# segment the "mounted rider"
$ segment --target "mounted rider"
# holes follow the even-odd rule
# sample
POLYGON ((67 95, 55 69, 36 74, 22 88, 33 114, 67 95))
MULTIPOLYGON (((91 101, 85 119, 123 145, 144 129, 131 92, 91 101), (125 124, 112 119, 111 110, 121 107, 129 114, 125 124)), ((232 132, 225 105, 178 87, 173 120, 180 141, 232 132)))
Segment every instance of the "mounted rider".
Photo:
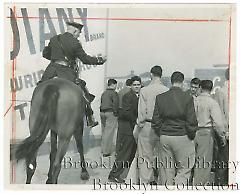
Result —
POLYGON ((66 79, 71 81, 80 86, 83 90, 86 101, 86 109, 87 123, 89 127, 93 127, 99 124, 94 118, 93 115, 93 111, 90 103, 94 100, 95 96, 92 94, 90 94, 86 86, 86 82, 79 78, 79 70, 78 65, 76 61, 78 58, 83 64, 96 65, 103 65, 106 61, 106 57, 99 57, 89 56, 83 49, 81 44, 78 39, 82 30, 83 25, 75 22, 66 22, 67 26, 67 32, 57 35, 53 36, 50 40, 49 44, 44 48, 43 53, 43 57, 51 61, 44 73, 40 82, 40 83, 47 80, 57 76, 58 77, 66 79))

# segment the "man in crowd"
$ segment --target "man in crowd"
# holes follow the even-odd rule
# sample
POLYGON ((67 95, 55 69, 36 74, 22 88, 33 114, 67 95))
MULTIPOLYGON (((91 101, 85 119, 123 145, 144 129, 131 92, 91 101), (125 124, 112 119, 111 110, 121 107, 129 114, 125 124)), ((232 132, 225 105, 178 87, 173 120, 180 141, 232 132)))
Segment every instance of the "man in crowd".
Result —
POLYGON ((133 131, 138 115, 138 102, 139 94, 141 87, 141 78, 138 76, 133 76, 131 79, 131 90, 123 96, 122 101, 122 108, 119 110, 117 139, 116 146, 117 147, 115 164, 108 177, 109 181, 114 182, 120 183, 124 183, 126 181, 120 177, 122 173, 123 173, 125 168, 129 168, 135 156, 136 150, 137 147, 136 142, 133 136, 133 131))
POLYGON ((196 132, 196 136, 194 140, 195 144, 196 152, 196 162, 194 170, 193 184, 198 185, 204 185, 210 181, 211 165, 213 157, 213 132, 215 131, 220 138, 223 145, 225 144, 225 137, 224 135, 225 131, 222 117, 220 108, 218 104, 210 95, 211 91, 213 87, 213 84, 211 80, 202 80, 200 84, 201 93, 195 100, 195 109, 197 117, 198 123, 198 131, 196 132), (210 164, 209 166, 205 163, 210 164))
MULTIPOLYGON (((200 92, 201 92, 200 89, 200 84, 201 80, 198 78, 195 78, 191 79, 190 83, 190 87, 186 92, 193 97, 195 103, 195 101, 196 97, 199 96, 200 92)), ((192 183, 193 176, 194 170, 195 169, 192 169, 190 181, 192 183)))
POLYGON ((125 83, 124 89, 123 87, 118 93, 119 99, 119 108, 122 108, 122 100, 123 96, 131 90, 131 79, 127 79, 125 83))
POLYGON ((190 88, 187 92, 192 96, 195 98, 196 97, 200 94, 200 79, 198 78, 193 78, 190 82, 190 88))
MULTIPOLYGON (((132 84, 131 78, 130 78, 126 80, 125 85, 118 93, 119 101, 119 110, 121 110, 122 106, 122 100, 123 96, 131 90, 131 82, 132 84)), ((125 174, 126 175, 128 171, 128 169, 126 169, 125 174)), ((118 146, 120 144, 115 145, 118 146)), ((117 147, 115 148, 118 149, 117 147)))
POLYGON ((150 69, 151 77, 151 83, 147 86, 142 88, 140 92, 138 110, 138 129, 139 131, 138 136, 137 149, 139 159, 139 163, 141 162, 137 170, 139 170, 139 177, 141 180, 141 182, 149 183, 153 183, 156 181, 155 178, 154 173, 157 174, 155 169, 146 165, 154 163, 154 152, 158 142, 159 142, 159 137, 156 135, 151 127, 151 122, 155 103, 156 95, 166 92, 169 89, 163 85, 161 81, 162 72, 162 68, 159 66, 155 66, 150 69))
POLYGON ((184 184, 186 185, 189 180, 191 173, 191 169, 193 168, 195 160, 195 149, 193 141, 197 128, 197 120, 194 108, 193 98, 188 94, 182 90, 184 78, 184 75, 180 72, 174 72, 171 77, 172 86, 169 91, 166 92, 157 96, 156 99, 152 121, 152 127, 157 135, 160 136, 160 160, 163 162, 161 168, 162 168, 161 175, 161 184, 174 185, 184 184))
POLYGON ((46 69, 39 83, 47 80, 57 76, 57 77, 69 80, 77 84, 81 87, 84 92, 86 101, 86 108, 87 122, 90 127, 94 127, 98 124, 93 117, 93 113, 90 104, 92 100, 93 102, 94 96, 89 93, 86 87, 86 82, 78 78, 78 66, 75 60, 79 59, 85 64, 98 65, 102 65, 106 62, 106 58, 98 57, 94 57, 87 55, 83 49, 81 44, 78 39, 82 30, 83 25, 75 22, 67 22, 67 32, 63 33, 64 34, 57 35, 51 38, 49 44, 43 51, 43 57, 51 61, 51 62, 46 69))
POLYGON ((108 86, 105 92, 104 91, 101 97, 100 114, 102 130, 102 149, 103 157, 105 157, 110 156, 113 150, 112 148, 113 148, 114 135, 117 129, 117 117, 119 105, 119 100, 117 92, 115 91, 117 86, 117 81, 114 79, 109 79, 108 82, 108 86))
POLYGON ((222 88, 221 88, 216 92, 215 97, 216 100, 220 106, 220 107, 224 121, 224 125, 227 133, 229 130, 229 67, 225 72, 225 79, 226 79, 222 88))
POLYGON ((224 85, 220 90, 216 92, 215 97, 216 100, 220 106, 221 111, 226 133, 226 139, 227 141, 225 146, 220 146, 218 149, 218 156, 217 160, 223 164, 220 168, 216 168, 216 173, 215 180, 216 184, 227 185, 228 183, 228 165, 227 165, 229 158, 229 67, 225 72, 225 80, 226 78, 224 85))

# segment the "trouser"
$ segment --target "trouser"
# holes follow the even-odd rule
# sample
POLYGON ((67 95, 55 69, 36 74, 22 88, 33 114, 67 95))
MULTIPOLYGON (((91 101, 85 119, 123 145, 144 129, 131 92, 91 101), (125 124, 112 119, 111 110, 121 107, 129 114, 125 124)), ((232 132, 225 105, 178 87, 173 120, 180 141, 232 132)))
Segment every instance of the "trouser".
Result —
POLYGON ((45 81, 52 78, 56 76, 60 78, 66 79, 75 83, 75 81, 77 77, 77 75, 73 68, 66 66, 61 65, 53 62, 51 62, 48 66, 44 72, 41 80, 40 81, 40 82, 45 81))
POLYGON ((113 149, 114 134, 116 133, 117 127, 117 117, 112 113, 114 112, 100 112, 101 123, 102 131, 102 139, 101 143, 102 153, 105 154, 111 154, 113 150, 112 147, 113 149))
POLYGON ((147 183, 150 182, 155 181, 155 177, 156 173, 154 175, 154 171, 156 171, 156 167, 154 159, 155 159, 156 155, 154 152, 156 152, 156 150, 159 140, 159 138, 152 129, 151 127, 151 123, 147 122, 144 127, 143 127, 139 133, 138 137, 137 148, 139 164, 139 179, 141 179, 141 182, 147 183))
POLYGON ((116 151, 116 159, 114 163, 113 168, 110 172, 109 177, 114 177, 119 178, 126 168, 130 168, 131 165, 136 153, 137 145, 133 135, 126 135, 118 133, 117 136, 117 144, 119 144, 120 145, 116 147, 118 148, 116 151))
POLYGON ((40 83, 44 81, 48 80, 57 76, 57 77, 65 79, 75 83, 80 86, 84 93, 86 98, 86 111, 85 109, 86 115, 87 117, 91 117, 93 115, 93 111, 90 104, 93 100, 95 96, 89 93, 89 92, 86 87, 86 82, 80 79, 77 79, 77 76, 78 77, 76 72, 73 68, 55 63, 53 62, 51 62, 46 69, 40 81, 38 82, 40 83), (77 80, 77 84, 76 82, 77 80))
POLYGON ((191 173, 191 169, 193 168, 195 159, 195 151, 194 142, 190 140, 187 136, 188 135, 180 136, 171 136, 161 135, 160 138, 160 154, 159 154, 161 165, 159 165, 160 171, 160 184, 175 185, 173 184, 178 185, 182 184, 186 185, 189 180, 191 173))
POLYGON ((217 155, 216 161, 219 165, 215 168, 215 184, 218 185, 228 185, 228 171, 229 165, 228 167, 229 157, 229 141, 227 141, 226 145, 224 147, 220 146, 218 148, 216 156, 217 155))
POLYGON ((211 170, 212 166, 213 152, 213 145, 212 128, 200 128, 196 133, 195 139, 194 140, 196 152, 196 158, 194 170, 193 180, 193 184, 198 185, 202 184, 203 185, 210 181, 211 170))

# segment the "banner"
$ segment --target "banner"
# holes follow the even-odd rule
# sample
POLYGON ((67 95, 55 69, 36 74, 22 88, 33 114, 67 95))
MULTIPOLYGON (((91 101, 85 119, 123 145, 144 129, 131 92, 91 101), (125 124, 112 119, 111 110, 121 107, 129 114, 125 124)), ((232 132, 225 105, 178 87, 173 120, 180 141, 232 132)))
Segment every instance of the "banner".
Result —
MULTIPOLYGON (((47 45, 52 36, 66 32, 66 21, 74 21, 84 25, 80 40, 86 53, 92 56, 96 56, 99 54, 105 55, 106 41, 106 20, 90 20, 86 19, 97 17, 106 19, 107 9, 83 8, 71 5, 56 6, 52 7, 48 5, 35 6, 34 4, 17 4, 5 6, 5 30, 6 34, 5 43, 5 99, 4 107, 5 113, 4 117, 5 121, 5 131, 11 131, 11 135, 10 139, 22 139, 28 136, 29 132, 28 123, 30 108, 30 103, 33 91, 50 61, 42 58, 42 51, 45 45, 47 45)), ((99 106, 101 94, 104 89, 104 80, 105 66, 85 65, 80 63, 80 77, 86 81, 89 91, 97 96, 92 104, 95 115, 99 117, 99 106)), ((100 130, 98 125, 94 130, 99 134, 100 130)))

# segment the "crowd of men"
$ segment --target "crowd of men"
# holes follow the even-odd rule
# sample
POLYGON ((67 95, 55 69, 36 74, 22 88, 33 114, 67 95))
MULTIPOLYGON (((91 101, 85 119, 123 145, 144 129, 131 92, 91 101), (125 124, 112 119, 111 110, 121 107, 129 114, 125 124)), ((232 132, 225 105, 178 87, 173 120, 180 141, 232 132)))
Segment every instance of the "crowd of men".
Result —
POLYGON ((184 74, 180 72, 174 72, 171 76, 171 81, 172 87, 168 88, 161 83, 162 69, 160 66, 155 66, 150 69, 151 77, 151 82, 148 86, 142 87, 142 82, 140 76, 134 76, 126 81, 126 87, 116 93, 117 81, 114 79, 109 79, 107 88, 101 96, 100 114, 101 118, 102 134, 102 151, 103 157, 108 157, 115 153, 115 164, 108 177, 109 181, 120 183, 124 183, 129 168, 137 168, 128 173, 128 177, 137 177, 136 181, 152 184, 167 184, 169 185, 182 184, 206 185, 211 183, 224 185, 228 183, 228 170, 227 166, 228 158, 228 91, 229 69, 226 70, 226 81, 223 87, 212 96, 213 82, 210 80, 201 80, 195 77, 191 81, 189 91, 183 91, 184 79, 184 74), (116 150, 113 146, 114 142, 114 135, 117 129, 116 150), (213 163, 218 161, 217 165, 213 170, 213 163), (215 171, 215 180, 213 177, 211 171, 215 171))
MULTIPOLYGON (((164 86, 161 81, 162 69, 160 66, 155 66, 150 70, 152 81, 148 86, 142 88, 142 82, 140 76, 134 76, 130 79, 126 81, 126 87, 118 93, 116 91, 117 81, 113 79, 108 79, 108 87, 101 97, 101 104, 100 111, 102 131, 102 149, 103 157, 109 157, 114 151, 112 145, 114 135, 117 127, 116 154, 116 163, 119 163, 110 172, 108 179, 114 182, 123 183, 125 177, 123 175, 136 157, 140 158, 145 161, 139 166, 137 172, 139 180, 153 184, 157 183, 162 184, 166 183, 171 184, 185 183, 190 180, 194 183, 204 184, 210 180, 211 167, 203 167, 203 159, 209 162, 213 162, 213 153, 217 153, 216 148, 220 154, 215 155, 214 160, 224 161, 228 161, 228 82, 218 91, 214 100, 211 94, 213 83, 209 80, 201 80, 194 78, 191 82, 191 86, 188 92, 183 91, 184 74, 180 72, 174 72, 171 76, 172 87, 170 89, 164 86), (162 167, 158 169, 156 164, 149 167, 148 163, 153 163, 156 157, 162 161, 162 167), (171 163, 178 164, 169 167, 167 163, 171 163), (164 163, 165 159, 169 162, 164 163)), ((85 64, 98 65, 103 65, 107 60, 105 56, 91 56, 86 53, 78 39, 82 31, 83 25, 75 22, 66 22, 67 30, 65 33, 58 35, 52 37, 48 45, 43 49, 43 57, 51 61, 50 62, 44 73, 40 83, 56 77, 68 80, 78 85, 83 91, 86 103, 86 111, 88 126, 93 127, 99 124, 94 120, 91 103, 94 99, 93 95, 89 93, 85 81, 79 78, 78 60, 85 64)), ((227 184, 228 172, 226 166, 219 166, 215 174, 221 184, 227 184)), ((226 77, 226 81, 230 77, 227 70, 226 77)))

